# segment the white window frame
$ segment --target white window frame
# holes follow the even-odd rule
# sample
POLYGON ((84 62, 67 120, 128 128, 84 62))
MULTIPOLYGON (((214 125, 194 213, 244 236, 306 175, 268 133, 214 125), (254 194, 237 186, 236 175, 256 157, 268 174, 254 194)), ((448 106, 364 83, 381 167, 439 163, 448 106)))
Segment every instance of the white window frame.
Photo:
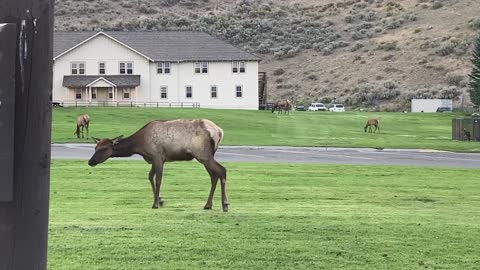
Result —
POLYGON ((157 65, 157 74, 171 74, 171 63, 169 62, 158 62, 157 65))
POLYGON ((246 62, 244 61, 232 61, 232 73, 246 73, 246 62))
POLYGON ((193 98, 193 87, 191 85, 187 85, 186 87, 185 85, 185 97, 186 99, 190 99, 193 98), (188 97, 188 90, 190 87, 190 97, 188 97))
POLYGON ((168 86, 160 86, 160 99, 168 99, 168 86), (162 97, 163 91, 165 88, 165 97, 162 97))
POLYGON ((209 62, 204 61, 202 62, 195 62, 194 65, 194 74, 208 74, 209 72, 209 62), (205 71, 204 73, 204 69, 205 67, 205 71))
POLYGON ((218 97, 218 86, 214 85, 210 86, 210 98, 213 99, 217 99, 218 97), (215 93, 215 97, 213 97, 213 93, 215 93), (215 91, 212 90, 215 88, 215 91))
POLYGON ((130 100, 131 98, 131 89, 129 88, 123 88, 122 91, 122 99, 125 100, 130 100), (128 96, 126 99, 125 94, 128 94, 128 96))
POLYGON ((98 96, 97 93, 97 88, 95 87, 96 88, 92 88, 91 91, 91 98, 92 100, 96 100, 98 96))
POLYGON ((98 63, 98 74, 101 75, 106 75, 106 62, 104 61, 102 61, 98 63), (103 74, 102 72, 102 68, 103 70, 103 74), (102 66, 103 63, 103 68, 101 66, 102 66))
POLYGON ((243 98, 243 86, 241 85, 236 85, 235 88, 235 98, 243 98), (239 94, 238 89, 240 86, 240 96, 238 96, 238 92, 239 94))
POLYGON ((86 66, 85 62, 75 61, 77 62, 71 62, 71 75, 85 75, 86 71, 86 66), (83 65, 83 68, 80 67, 80 65, 83 65), (83 69, 83 74, 82 72, 83 69))
POLYGON ((123 61, 119 62, 119 74, 124 75, 133 75, 134 73, 134 62, 132 61, 123 61), (122 63, 124 66, 124 73, 122 73, 122 63), (127 71, 131 69, 131 73, 130 73, 127 71), (127 67, 130 65, 131 65, 131 68, 127 67))
POLYGON ((82 88, 75 88, 75 100, 81 100, 83 99, 83 95, 82 88), (79 93, 80 97, 77 96, 79 93))

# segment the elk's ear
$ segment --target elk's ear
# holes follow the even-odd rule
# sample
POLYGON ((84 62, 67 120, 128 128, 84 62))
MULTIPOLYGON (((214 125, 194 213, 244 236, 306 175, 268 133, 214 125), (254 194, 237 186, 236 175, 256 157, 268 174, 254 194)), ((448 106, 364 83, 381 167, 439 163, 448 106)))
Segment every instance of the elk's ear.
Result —
POLYGON ((117 137, 112 139, 113 143, 113 144, 117 144, 123 137, 123 135, 121 135, 117 137))
POLYGON ((93 137, 92 138, 96 144, 97 143, 101 140, 100 139, 93 137))

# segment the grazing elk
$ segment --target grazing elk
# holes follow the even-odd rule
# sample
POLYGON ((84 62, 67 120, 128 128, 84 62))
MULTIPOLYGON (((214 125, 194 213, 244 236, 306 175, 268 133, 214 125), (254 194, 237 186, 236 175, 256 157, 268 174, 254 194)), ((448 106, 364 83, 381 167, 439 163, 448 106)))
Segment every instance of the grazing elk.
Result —
POLYGON ((470 131, 469 131, 465 128, 463 129, 464 139, 468 139, 466 140, 471 141, 471 135, 470 131))
POLYGON ((131 136, 126 138, 119 137, 112 139, 100 139, 94 138, 97 144, 95 148, 95 153, 88 162, 89 166, 94 166, 105 161, 111 157, 127 157, 136 154, 140 154, 152 166, 149 174, 149 178, 152 188, 154 199, 152 208, 157 208, 163 205, 163 200, 160 196, 160 190, 162 179, 164 164, 166 162, 179 161, 187 161, 195 159, 204 165, 211 178, 211 187, 209 196, 204 209, 211 209, 213 204, 213 198, 218 179, 220 179, 221 187, 223 211, 227 212, 229 203, 227 198, 226 183, 227 172, 225 168, 214 159, 214 155, 223 137, 223 130, 211 121, 206 119, 186 120, 182 119, 165 121, 159 120, 150 122, 131 136))
POLYGON ((80 138, 80 132, 81 134, 81 138, 84 138, 84 134, 83 132, 84 128, 86 129, 87 133, 87 138, 88 138, 90 117, 86 114, 78 116, 77 121, 77 125, 76 130, 73 135, 77 135, 77 138, 80 138), (81 127, 81 132, 80 130, 81 127))
POLYGON ((272 112, 273 114, 275 110, 278 110, 278 113, 281 114, 283 110, 285 115, 286 114, 289 113, 292 108, 290 101, 287 99, 281 99, 279 100, 273 104, 272 108, 272 112))
POLYGON ((365 132, 367 132, 367 128, 369 129, 369 133, 372 133, 372 125, 373 127, 374 125, 375 129, 373 132, 374 133, 378 130, 379 134, 380 132, 379 121, 376 119, 369 119, 366 124, 364 128, 365 132))

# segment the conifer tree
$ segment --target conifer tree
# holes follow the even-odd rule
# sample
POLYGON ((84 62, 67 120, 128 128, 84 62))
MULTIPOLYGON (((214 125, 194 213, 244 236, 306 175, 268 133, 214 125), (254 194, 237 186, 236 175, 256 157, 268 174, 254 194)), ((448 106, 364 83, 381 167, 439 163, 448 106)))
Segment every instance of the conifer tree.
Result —
POLYGON ((472 62, 473 66, 472 72, 469 74, 470 80, 470 87, 469 91, 471 102, 478 106, 480 105, 480 35, 476 38, 475 45, 474 45, 472 62))

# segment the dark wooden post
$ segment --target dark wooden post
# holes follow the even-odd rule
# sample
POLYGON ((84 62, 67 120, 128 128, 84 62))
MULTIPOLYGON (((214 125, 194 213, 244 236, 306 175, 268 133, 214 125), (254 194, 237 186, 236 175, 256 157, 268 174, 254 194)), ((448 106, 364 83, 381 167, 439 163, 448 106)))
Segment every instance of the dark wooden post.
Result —
MULTIPOLYGON (((11 39, 15 39, 16 51, 14 57, 15 74, 14 78, 5 78, 0 74, 1 79, 15 80, 15 100, 13 172, 13 197, 8 202, 0 201, 0 270, 27 270, 46 269, 49 201, 50 156, 51 114, 52 106, 51 102, 53 49, 53 0, 0 0, 0 23, 14 23, 16 27, 16 32, 11 39)), ((0 59, 3 52, 0 51, 0 59)))

